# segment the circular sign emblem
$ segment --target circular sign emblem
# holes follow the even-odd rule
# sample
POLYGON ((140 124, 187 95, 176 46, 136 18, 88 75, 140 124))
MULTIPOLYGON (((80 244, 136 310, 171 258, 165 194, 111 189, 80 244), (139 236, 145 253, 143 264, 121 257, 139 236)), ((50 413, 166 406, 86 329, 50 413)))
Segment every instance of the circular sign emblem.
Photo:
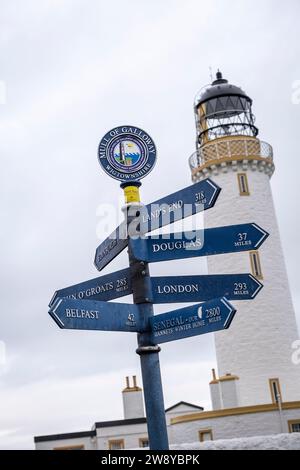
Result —
POLYGON ((101 140, 98 149, 98 155, 99 163, 107 174, 120 181, 136 181, 146 176, 152 169, 156 160, 156 147, 151 137, 143 130, 134 126, 119 126, 109 131, 101 140))

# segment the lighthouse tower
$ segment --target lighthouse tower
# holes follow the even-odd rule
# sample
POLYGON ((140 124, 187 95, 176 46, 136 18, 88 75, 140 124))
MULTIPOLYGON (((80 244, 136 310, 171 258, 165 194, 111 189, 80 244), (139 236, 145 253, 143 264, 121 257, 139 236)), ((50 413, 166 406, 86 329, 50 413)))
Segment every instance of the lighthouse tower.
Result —
POLYGON ((270 236, 258 251, 219 255, 208 257, 207 261, 209 274, 234 273, 251 273, 265 285, 254 300, 240 301, 231 301, 237 309, 237 314, 229 329, 215 334, 215 341, 219 379, 215 375, 211 385, 213 408, 221 408, 287 402, 300 400, 300 368, 292 362, 292 343, 299 338, 275 213, 270 184, 270 179, 274 171, 272 146, 258 139, 258 130, 252 110, 252 100, 240 87, 229 84, 218 71, 215 82, 202 89, 196 97, 194 108, 197 134, 196 151, 189 159, 193 183, 210 176, 222 189, 214 209, 205 212, 205 227, 212 227, 255 222, 269 232, 270 236))

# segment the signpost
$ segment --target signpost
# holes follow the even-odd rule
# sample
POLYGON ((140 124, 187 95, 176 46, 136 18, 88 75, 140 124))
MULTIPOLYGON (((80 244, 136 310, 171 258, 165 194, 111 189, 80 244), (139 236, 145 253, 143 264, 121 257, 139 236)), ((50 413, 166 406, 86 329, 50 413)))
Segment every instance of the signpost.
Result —
MULTIPOLYGON (((139 208, 140 229, 140 233, 144 234, 150 231, 164 226, 213 207, 221 190, 213 181, 208 178, 176 192, 147 205, 139 208)), ((126 224, 124 221, 112 234, 99 245, 96 251, 94 265, 100 271, 121 252, 128 245, 126 224)))
POLYGON ((136 332, 145 330, 145 325, 140 315, 138 306, 134 304, 115 303, 102 301, 84 300, 62 299, 58 298, 50 308, 49 313, 58 326, 63 329, 99 330, 106 331, 117 331, 136 332))
POLYGON ((165 234, 141 239, 131 239, 130 242, 133 253, 136 259, 149 262, 155 262, 204 256, 244 251, 254 250, 258 249, 268 236, 269 234, 257 225, 252 223, 205 229, 193 232, 165 234))
POLYGON ((212 332, 229 328, 231 322, 236 312, 235 308, 229 303, 225 297, 209 301, 202 304, 195 305, 155 316, 150 319, 151 331, 151 341, 155 344, 159 344, 180 339, 212 332))
POLYGON ((255 298, 263 286, 256 278, 250 274, 225 274, 221 275, 176 276, 156 277, 151 277, 152 293, 152 301, 156 304, 187 302, 195 302, 206 301, 213 298, 225 296, 228 300, 246 300, 255 298))
POLYGON ((138 341, 137 352, 140 356, 150 449, 168 450, 168 439, 159 360, 160 344, 166 342, 225 329, 229 327, 237 310, 226 299, 253 299, 262 288, 262 284, 250 274, 237 274, 186 276, 150 277, 148 263, 201 256, 205 256, 258 249, 268 236, 267 232, 254 223, 206 229, 197 232, 177 233, 142 238, 144 234, 214 206, 221 189, 211 180, 207 179, 176 192, 145 206, 140 203, 139 192, 140 180, 152 170, 156 159, 156 147, 150 136, 144 131, 134 126, 119 126, 108 132, 100 142, 98 150, 99 163, 107 174, 122 182, 121 186, 124 190, 126 204, 123 209, 126 220, 96 249, 95 266, 100 271, 128 246, 129 268, 96 278, 56 291, 49 305, 49 313, 60 328, 67 329, 136 332, 138 341), (153 303, 194 302, 205 301, 205 303, 154 316, 153 303), (114 303, 108 301, 133 293, 133 304, 114 303), (137 230, 132 231, 133 222, 137 230), (132 233, 139 237, 131 238, 132 233))

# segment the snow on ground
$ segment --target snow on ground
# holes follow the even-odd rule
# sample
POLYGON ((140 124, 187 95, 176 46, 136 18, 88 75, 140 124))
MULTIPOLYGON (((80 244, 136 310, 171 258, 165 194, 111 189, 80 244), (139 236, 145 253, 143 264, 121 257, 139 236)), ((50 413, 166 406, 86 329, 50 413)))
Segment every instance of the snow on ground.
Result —
POLYGON ((300 450, 300 433, 293 433, 289 434, 281 434, 265 436, 260 436, 244 438, 226 439, 212 441, 188 443, 185 444, 171 445, 169 449, 176 450, 300 450))

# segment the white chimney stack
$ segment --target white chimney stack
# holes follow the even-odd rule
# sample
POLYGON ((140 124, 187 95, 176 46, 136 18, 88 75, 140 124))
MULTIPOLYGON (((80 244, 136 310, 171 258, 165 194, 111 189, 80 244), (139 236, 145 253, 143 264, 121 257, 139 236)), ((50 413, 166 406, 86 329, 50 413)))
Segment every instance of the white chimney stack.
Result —
POLYGON ((136 376, 133 376, 133 386, 130 385, 129 377, 126 377, 126 387, 122 390, 123 401, 124 419, 129 419, 140 418, 145 416, 144 411, 143 396, 142 389, 137 386, 136 376))
POLYGON ((219 382, 219 381, 216 376, 215 369, 212 369, 212 373, 213 377, 210 383, 209 382, 211 396, 212 408, 214 410, 219 410, 222 408, 221 397, 219 382))

